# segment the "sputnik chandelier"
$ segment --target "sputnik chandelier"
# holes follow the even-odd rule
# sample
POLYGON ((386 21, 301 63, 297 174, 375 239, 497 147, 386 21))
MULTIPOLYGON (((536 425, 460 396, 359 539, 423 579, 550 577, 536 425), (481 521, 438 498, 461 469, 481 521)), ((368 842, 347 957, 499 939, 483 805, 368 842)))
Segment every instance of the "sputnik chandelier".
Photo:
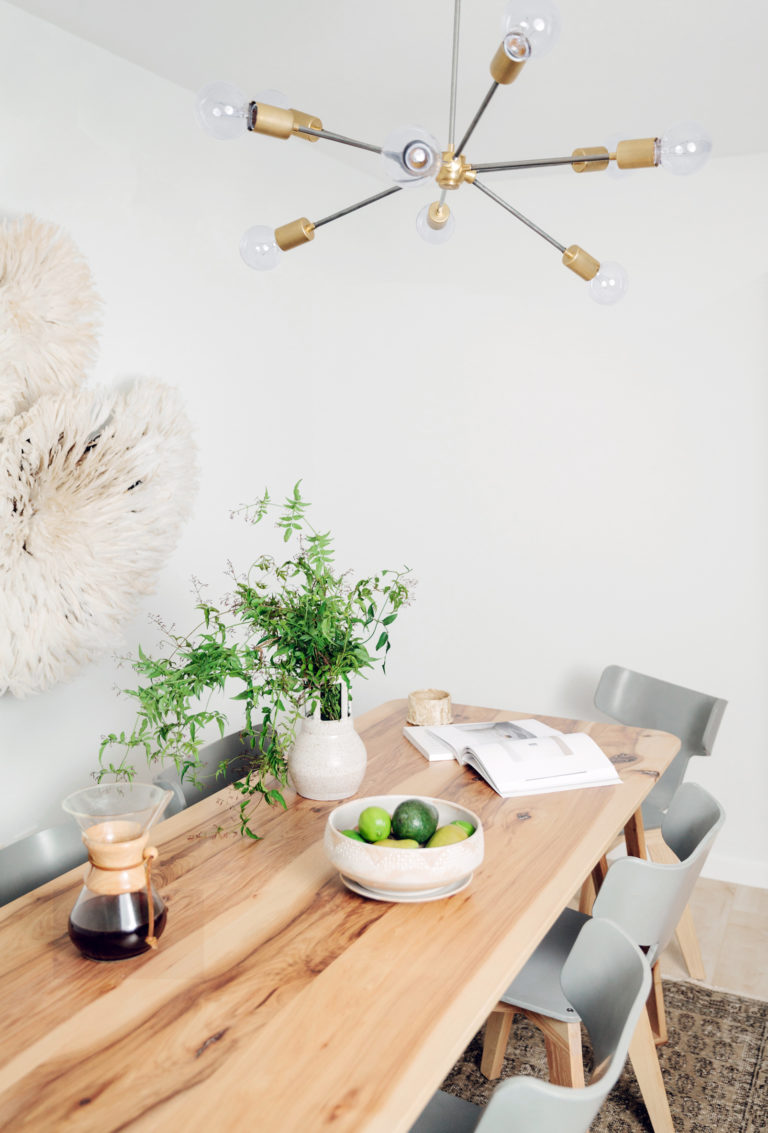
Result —
POLYGON ((318 117, 290 108, 286 99, 273 90, 251 101, 229 82, 211 82, 197 94, 197 119, 217 140, 230 140, 248 131, 281 139, 300 138, 313 142, 322 139, 378 154, 392 187, 315 221, 303 217, 273 229, 260 225, 247 229, 240 242, 240 254, 247 265, 260 271, 277 267, 283 253, 313 240, 318 228, 403 190, 436 182, 440 196, 422 208, 416 219, 416 230, 427 243, 439 244, 451 238, 456 222, 446 198, 465 185, 473 186, 556 248, 562 254, 562 263, 589 284, 591 297, 601 304, 615 304, 627 290, 627 275, 619 263, 600 262, 576 244, 564 246, 480 180, 485 174, 552 166, 570 166, 575 173, 600 172, 612 163, 621 171, 660 166, 675 174, 695 173, 705 164, 711 151, 711 142, 703 128, 694 123, 684 123, 667 130, 662 136, 618 141, 613 152, 607 146, 577 147, 570 156, 472 164, 463 151, 498 88, 513 83, 528 60, 542 57, 554 46, 559 33, 559 15, 551 0, 510 0, 504 11, 502 40, 490 63, 492 84, 460 141, 455 145, 455 129, 460 11, 461 0, 455 0, 448 145, 444 150, 430 133, 417 126, 402 126, 392 131, 380 147, 326 130, 318 117))

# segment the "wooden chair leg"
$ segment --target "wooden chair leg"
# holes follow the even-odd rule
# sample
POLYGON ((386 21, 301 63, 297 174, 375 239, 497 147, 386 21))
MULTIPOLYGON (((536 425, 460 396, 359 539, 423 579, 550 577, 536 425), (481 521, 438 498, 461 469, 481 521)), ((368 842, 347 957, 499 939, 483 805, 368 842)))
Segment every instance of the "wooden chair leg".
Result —
MULTIPOLYGON (((690 907, 686 906, 676 928, 676 935, 683 958, 691 978, 701 980, 707 978, 690 907)), ((659 828, 647 832, 647 841, 649 856, 653 861, 664 864, 677 864, 678 858, 663 840, 659 828)))
POLYGON ((643 1010, 639 1018, 637 1027, 629 1048, 629 1055, 651 1123, 654 1133, 674 1133, 674 1129, 665 1088, 656 1051, 653 1034, 647 1011, 643 1010))
POLYGON ((703 980, 707 977, 690 908, 687 905, 676 927, 676 936, 688 971, 692 979, 703 980))
POLYGON ((556 1084, 577 1088, 585 1086, 580 1022, 564 1022, 528 1011, 521 1012, 542 1031, 545 1041, 550 1081, 556 1084))
POLYGON ((487 1020, 480 1066, 481 1072, 487 1079, 495 1079, 500 1076, 515 1010, 512 1006, 500 1003, 491 1013, 487 1020))
POLYGON ((652 969, 653 981, 647 1003, 648 1016, 656 1047, 668 1042, 668 1034, 665 1013, 660 966, 658 960, 652 969))

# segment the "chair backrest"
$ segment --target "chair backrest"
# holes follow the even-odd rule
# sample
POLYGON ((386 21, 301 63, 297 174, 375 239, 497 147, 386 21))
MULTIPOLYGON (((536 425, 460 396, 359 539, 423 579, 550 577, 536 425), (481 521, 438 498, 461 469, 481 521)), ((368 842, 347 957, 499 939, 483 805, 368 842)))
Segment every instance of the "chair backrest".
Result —
POLYGON ((164 809, 162 816, 162 820, 169 818, 185 809, 188 804, 178 773, 175 768, 168 768, 153 778, 153 782, 156 786, 171 792, 173 796, 164 809))
POLYGON ((664 817, 661 829, 664 840, 681 860, 679 864, 661 864, 634 857, 620 858, 611 865, 593 906, 593 916, 614 921, 640 946, 648 948, 648 958, 651 965, 669 941, 683 912, 710 848, 725 819, 723 808, 709 793, 695 783, 684 783, 678 789, 664 817))
POLYGON ((616 665, 610 665, 603 671, 594 696, 594 703, 602 712, 624 724, 661 730, 674 734, 681 739, 681 749, 643 804, 643 817, 646 827, 659 827, 661 816, 684 777, 689 759, 694 755, 710 755, 727 704, 726 700, 708 695, 616 665))
POLYGON ((200 765, 196 773, 196 782, 186 775, 182 779, 177 768, 172 763, 164 767, 153 780, 156 784, 174 792, 174 798, 168 805, 162 817, 167 818, 242 779, 248 771, 248 749, 238 731, 200 748, 200 765), (222 773, 217 774, 221 764, 227 765, 222 773))
POLYGON ((568 1088, 530 1077, 515 1077, 502 1082, 495 1090, 477 1126, 477 1133, 585 1133, 622 1070, 639 1015, 649 994, 651 979, 649 964, 639 949, 619 927, 606 920, 593 918, 584 925, 563 968, 561 979, 564 991, 586 1024, 594 1050, 594 1070, 589 1084, 583 1089, 568 1088))
POLYGON ((35 833, 0 849, 0 906, 4 905, 87 860, 87 851, 82 841, 81 832, 74 823, 68 822, 35 833))

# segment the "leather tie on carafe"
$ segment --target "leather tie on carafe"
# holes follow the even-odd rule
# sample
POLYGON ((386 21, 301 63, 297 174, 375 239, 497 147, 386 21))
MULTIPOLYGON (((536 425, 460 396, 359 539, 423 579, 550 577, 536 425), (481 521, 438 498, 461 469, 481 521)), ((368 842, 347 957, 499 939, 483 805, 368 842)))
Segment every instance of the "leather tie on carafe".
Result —
POLYGON ((154 901, 152 892, 151 877, 151 863, 154 858, 158 856, 158 850, 154 847, 146 847, 143 854, 145 862, 146 884, 148 907, 148 930, 146 939, 146 943, 153 949, 157 949, 158 945, 158 940, 154 935, 154 901))

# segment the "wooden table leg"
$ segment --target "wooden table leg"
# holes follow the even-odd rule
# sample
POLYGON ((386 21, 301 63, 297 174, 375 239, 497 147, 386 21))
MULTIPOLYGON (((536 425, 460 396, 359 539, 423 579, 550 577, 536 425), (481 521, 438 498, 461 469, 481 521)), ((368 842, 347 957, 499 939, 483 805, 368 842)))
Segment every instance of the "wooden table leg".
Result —
MULTIPOLYGON (((662 1045, 668 1041, 668 1037, 661 979, 660 966, 658 962, 652 968, 653 980, 651 991, 647 1003, 647 1011, 655 1045, 662 1045)), ((638 809, 624 828, 626 845, 628 855, 640 857, 650 860, 648 853, 641 811, 638 809)))
POLYGON ((604 855, 597 863, 582 885, 579 903, 579 912, 590 916, 595 899, 608 871, 607 859, 604 855))
MULTIPOLYGON (((639 807, 624 827, 624 833, 627 855, 648 859, 648 856, 641 810, 639 807)), ((607 860, 604 856, 592 870, 590 875, 582 885, 579 903, 579 912, 590 915, 594 901, 607 872, 607 860)))
POLYGON ((648 857, 641 809, 639 807, 624 827, 625 842, 628 855, 647 859, 648 857))

